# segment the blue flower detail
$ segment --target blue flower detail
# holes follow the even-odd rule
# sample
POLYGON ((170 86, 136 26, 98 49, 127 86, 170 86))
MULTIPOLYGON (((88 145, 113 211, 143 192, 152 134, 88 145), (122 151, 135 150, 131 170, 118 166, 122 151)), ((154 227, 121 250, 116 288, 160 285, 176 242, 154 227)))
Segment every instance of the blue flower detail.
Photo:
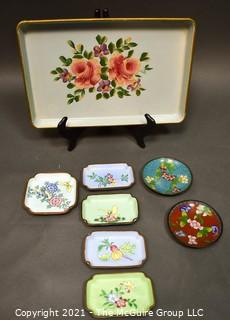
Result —
POLYGON ((217 226, 212 226, 212 232, 215 234, 217 234, 219 230, 217 226))
POLYGON ((180 208, 180 212, 181 211, 189 212, 191 209, 191 208, 188 204, 187 206, 183 206, 180 208))
POLYGON ((175 234, 180 237, 185 237, 186 235, 181 229, 180 231, 176 231, 175 234))
POLYGON ((52 194, 57 192, 58 190, 58 188, 57 183, 52 183, 46 182, 45 185, 47 191, 52 194))

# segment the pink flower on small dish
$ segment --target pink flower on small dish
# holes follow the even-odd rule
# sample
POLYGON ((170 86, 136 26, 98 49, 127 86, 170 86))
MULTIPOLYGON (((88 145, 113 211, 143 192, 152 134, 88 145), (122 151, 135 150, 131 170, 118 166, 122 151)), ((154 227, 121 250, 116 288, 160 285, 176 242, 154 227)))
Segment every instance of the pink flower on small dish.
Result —
POLYGON ((193 245, 197 245, 198 244, 196 240, 198 238, 194 237, 196 236, 188 235, 188 240, 189 238, 188 244, 193 245))
POLYGON ((203 229, 203 225, 202 227, 201 225, 198 221, 189 219, 187 221, 190 225, 192 228, 202 230, 203 229))
POLYGON ((62 198, 56 197, 52 197, 49 201, 49 202, 52 207, 59 207, 60 206, 62 202, 62 198))

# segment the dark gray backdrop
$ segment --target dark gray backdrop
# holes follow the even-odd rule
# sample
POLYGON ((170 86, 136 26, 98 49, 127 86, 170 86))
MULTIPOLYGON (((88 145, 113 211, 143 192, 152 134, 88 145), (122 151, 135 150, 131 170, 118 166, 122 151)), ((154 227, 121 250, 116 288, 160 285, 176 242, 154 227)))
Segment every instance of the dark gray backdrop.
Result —
MULTIPOLYGON (((184 1, 133 1, 27 1, 1 2, 0 37, 1 41, 0 78, 0 109, 1 115, 0 136, 1 152, 0 167, 1 181, 0 185, 1 203, 0 226, 0 319, 16 319, 13 311, 17 308, 29 310, 45 309, 50 307, 59 309, 72 307, 81 308, 83 284, 94 272, 81 261, 81 244, 84 236, 94 229, 85 226, 80 219, 80 203, 88 193, 84 188, 80 187, 80 199, 78 207, 65 216, 55 217, 32 217, 22 207, 23 194, 26 180, 37 172, 66 171, 79 178, 82 168, 89 163, 112 162, 127 162, 134 167, 138 181, 129 191, 138 198, 140 205, 140 219, 134 226, 120 227, 121 230, 138 230, 146 236, 149 254, 147 262, 141 269, 151 276, 154 282, 158 308, 173 310, 192 308, 205 308, 204 320, 226 320, 230 319, 229 302, 230 295, 229 230, 230 226, 229 175, 229 126, 230 120, 229 91, 230 77, 229 12, 230 6, 228 1, 184 1), (89 129, 83 136, 76 150, 70 153, 66 151, 65 141, 58 137, 54 130, 37 130, 31 126, 27 108, 16 45, 15 27, 17 22, 23 19, 60 18, 75 17, 91 17, 95 7, 109 7, 113 17, 193 17, 197 22, 197 34, 188 113, 186 120, 183 124, 162 126, 158 130, 157 134, 146 139, 147 148, 143 150, 136 145, 133 138, 123 129, 113 129, 109 132, 97 129, 89 129), (167 232, 165 221, 167 211, 174 203, 187 198, 200 199, 213 205, 223 218, 224 230, 222 238, 216 245, 204 250, 192 250, 181 246, 172 240, 167 232), (161 155, 169 155, 185 161, 192 169, 194 176, 194 182, 188 193, 175 197, 162 197, 147 191, 143 186, 139 174, 144 162, 161 155)), ((91 319, 88 313, 84 319, 91 319)))

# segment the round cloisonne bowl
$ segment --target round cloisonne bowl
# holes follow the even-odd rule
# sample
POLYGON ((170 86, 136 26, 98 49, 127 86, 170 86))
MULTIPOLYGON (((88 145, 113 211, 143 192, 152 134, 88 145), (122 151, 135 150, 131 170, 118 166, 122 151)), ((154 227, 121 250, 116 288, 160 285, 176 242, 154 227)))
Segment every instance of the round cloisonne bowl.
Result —
POLYGON ((189 247, 198 248, 203 248, 208 246, 212 244, 217 241, 220 237, 222 233, 223 227, 221 218, 215 210, 207 204, 203 202, 194 200, 186 200, 188 201, 183 201, 175 205, 170 211, 168 217, 168 222, 169 228, 174 237, 182 244, 189 247))
POLYGON ((145 164, 142 175, 144 182, 148 188, 154 191, 163 195, 176 195, 185 191, 189 188, 192 182, 192 174, 189 168, 183 162, 170 158, 163 157, 154 159, 145 164))

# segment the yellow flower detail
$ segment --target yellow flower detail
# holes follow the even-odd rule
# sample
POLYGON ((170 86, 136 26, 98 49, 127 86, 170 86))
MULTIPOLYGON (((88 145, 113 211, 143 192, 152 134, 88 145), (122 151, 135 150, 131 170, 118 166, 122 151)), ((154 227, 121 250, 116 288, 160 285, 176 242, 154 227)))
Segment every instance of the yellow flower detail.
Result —
POLYGON ((112 259, 115 260, 120 260, 121 259, 123 255, 121 251, 119 250, 115 250, 117 251, 113 251, 111 255, 112 259))
POLYGON ((72 188, 72 185, 68 182, 63 182, 62 185, 66 188, 67 192, 71 192, 72 188))
POLYGON ((180 175, 179 180, 180 182, 184 184, 188 183, 188 177, 185 175, 180 175))
POLYGON ((125 289, 127 292, 131 292, 134 288, 134 284, 130 281, 126 281, 120 284, 125 288, 125 289))
POLYGON ((129 36, 126 40, 127 43, 130 43, 132 40, 131 36, 130 38, 129 36))
POLYGON ((77 43, 76 48, 78 51, 82 49, 81 48, 82 44, 78 44, 77 43))
POLYGON ((147 183, 152 183, 150 182, 154 181, 154 178, 149 176, 148 175, 145 179, 147 183))

